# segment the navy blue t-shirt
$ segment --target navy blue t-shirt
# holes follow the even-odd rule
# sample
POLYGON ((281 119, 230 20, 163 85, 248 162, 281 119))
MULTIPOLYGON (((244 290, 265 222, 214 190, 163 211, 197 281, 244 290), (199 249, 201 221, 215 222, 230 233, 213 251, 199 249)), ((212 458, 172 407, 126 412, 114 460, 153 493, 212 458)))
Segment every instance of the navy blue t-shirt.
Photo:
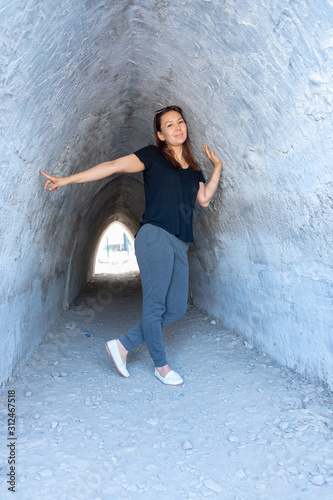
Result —
POLYGON ((189 242, 193 241, 192 221, 193 217, 193 211, 199 187, 199 182, 206 182, 201 171, 195 171, 190 168, 178 170, 169 162, 165 159, 157 146, 147 146, 133 153, 145 164, 145 170, 143 171, 146 202, 145 211, 142 218, 141 225, 148 223, 158 226, 173 234, 183 241, 189 242))

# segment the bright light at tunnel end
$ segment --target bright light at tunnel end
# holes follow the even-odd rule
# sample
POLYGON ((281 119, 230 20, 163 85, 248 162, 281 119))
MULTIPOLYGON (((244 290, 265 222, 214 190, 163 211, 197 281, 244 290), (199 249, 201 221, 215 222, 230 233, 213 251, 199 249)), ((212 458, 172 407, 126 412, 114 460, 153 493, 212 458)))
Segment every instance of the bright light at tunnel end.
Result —
POLYGON ((100 240, 96 256, 94 270, 94 274, 119 274, 131 272, 139 272, 137 262, 134 251, 134 239, 124 224, 116 221, 111 224, 103 233, 100 240))

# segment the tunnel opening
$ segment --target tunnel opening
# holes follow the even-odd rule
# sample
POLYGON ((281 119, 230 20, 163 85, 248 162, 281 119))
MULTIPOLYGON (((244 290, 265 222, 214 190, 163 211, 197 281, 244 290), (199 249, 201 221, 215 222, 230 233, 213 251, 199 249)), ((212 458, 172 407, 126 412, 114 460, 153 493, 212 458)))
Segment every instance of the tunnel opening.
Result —
POLYGON ((93 276, 101 274, 120 274, 132 272, 139 272, 138 266, 134 250, 134 238, 129 229, 122 223, 118 221, 115 221, 109 225, 101 235, 97 248, 95 260, 93 276))
MULTIPOLYGON (((135 175, 118 175, 113 178, 102 187, 91 201, 83 218, 81 219, 72 251, 67 273, 65 293, 63 302, 65 310, 95 274, 95 263, 99 247, 105 233, 114 223, 121 223, 125 228, 132 242, 139 227, 141 217, 144 210, 144 194, 142 181, 135 175)), ((131 273, 123 272, 124 276, 131 273)), ((132 274, 139 274, 133 270, 132 274)))

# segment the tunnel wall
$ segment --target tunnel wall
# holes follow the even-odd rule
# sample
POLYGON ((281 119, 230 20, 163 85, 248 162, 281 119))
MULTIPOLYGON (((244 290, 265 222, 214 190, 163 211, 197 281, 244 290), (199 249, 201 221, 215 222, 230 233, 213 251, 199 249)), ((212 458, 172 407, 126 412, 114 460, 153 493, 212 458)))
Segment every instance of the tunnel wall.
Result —
MULTIPOLYGON (((143 0, 114 2, 51 0, 3 1, 0 9, 1 73, 1 125, 2 177, 0 234, 1 258, 1 381, 7 380, 15 365, 25 361, 50 324, 68 304, 90 272, 91 258, 78 253, 78 242, 89 241, 89 228, 102 227, 97 211, 89 212, 92 203, 106 209, 98 194, 110 180, 69 187, 52 195, 43 192, 39 168, 58 175, 67 175, 107 159, 129 153, 152 142, 152 113, 163 105, 177 103, 185 109, 194 149, 207 179, 212 168, 201 152, 203 142, 213 146, 224 161, 223 179, 209 209, 196 209, 194 232, 196 240, 190 251, 191 289, 195 305, 219 319, 228 329, 241 333, 280 362, 313 379, 318 378, 333 387, 332 302, 332 84, 332 2, 328 0, 278 0, 272 3, 261 0, 198 0, 188 1, 143 0)), ((127 212, 126 225, 135 225, 139 215, 128 210, 126 198, 134 191, 122 181, 118 186, 125 193, 109 205, 108 221, 127 212)))
POLYGON ((43 182, 39 169, 55 175, 68 175, 110 158, 127 153, 126 129, 128 93, 130 86, 128 71, 128 53, 131 37, 126 2, 113 3, 112 7, 99 0, 72 3, 66 0, 38 2, 28 0, 24 2, 3 0, 0 7, 1 126, 0 143, 1 156, 0 239, 1 258, 0 307, 1 320, 0 383, 7 380, 15 366, 25 361, 50 325, 62 311, 64 293, 73 246, 82 220, 89 208, 89 202, 104 182, 70 187, 53 195, 43 192, 43 182))
POLYGON ((138 120, 150 105, 152 94, 160 105, 178 103, 186 110, 195 152, 208 179, 213 169, 200 152, 203 142, 214 146, 224 161, 224 171, 220 187, 208 209, 198 209, 195 218, 195 244, 190 251, 191 289, 194 303, 202 310, 218 319, 228 328, 245 336, 251 343, 310 379, 323 381, 333 388, 333 283, 332 127, 332 102, 333 6, 331 0, 267 1, 213 1, 180 3, 145 1, 135 13, 131 21, 135 29, 135 62, 132 74, 132 93, 137 88, 139 105, 133 116, 138 120), (150 41, 150 58, 144 57, 144 49, 150 41))
MULTIPOLYGON (((225 163, 222 187, 207 212, 199 209, 196 220, 196 245, 191 254, 191 286, 194 303, 211 315, 220 319, 227 328, 245 335, 248 340, 278 360, 313 380, 323 380, 333 387, 333 277, 332 128, 332 15, 332 4, 325 2, 277 2, 275 8, 268 6, 246 11, 231 9, 219 27, 225 36, 219 64, 209 84, 215 86, 217 96, 209 89, 208 102, 215 118, 213 140, 221 150, 225 163), (221 136, 217 139, 217 130, 221 130, 221 136)), ((201 128, 208 141, 212 125, 207 122, 207 133, 201 128)))

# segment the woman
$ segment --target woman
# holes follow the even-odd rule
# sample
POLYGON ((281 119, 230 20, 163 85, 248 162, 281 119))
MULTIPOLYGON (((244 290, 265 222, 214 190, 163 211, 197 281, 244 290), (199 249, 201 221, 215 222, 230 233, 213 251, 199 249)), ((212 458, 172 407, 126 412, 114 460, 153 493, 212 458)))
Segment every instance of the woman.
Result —
POLYGON ((168 106, 155 113, 154 128, 157 146, 148 146, 132 154, 110 161, 102 163, 88 170, 66 177, 54 177, 40 171, 47 179, 44 188, 54 192, 61 186, 98 180, 116 173, 126 173, 143 172, 146 201, 145 211, 135 241, 135 251, 140 271, 143 294, 142 321, 121 337, 106 343, 106 347, 121 375, 129 377, 126 365, 127 354, 132 349, 145 341, 154 364, 156 377, 166 385, 179 385, 183 383, 182 378, 168 365, 162 339, 162 328, 181 318, 186 312, 188 292, 188 269, 187 254, 189 242, 193 241, 192 224, 194 201, 207 208, 217 189, 222 168, 222 161, 204 144, 204 153, 214 166, 214 171, 207 185, 193 154, 183 113, 179 106, 168 106))

